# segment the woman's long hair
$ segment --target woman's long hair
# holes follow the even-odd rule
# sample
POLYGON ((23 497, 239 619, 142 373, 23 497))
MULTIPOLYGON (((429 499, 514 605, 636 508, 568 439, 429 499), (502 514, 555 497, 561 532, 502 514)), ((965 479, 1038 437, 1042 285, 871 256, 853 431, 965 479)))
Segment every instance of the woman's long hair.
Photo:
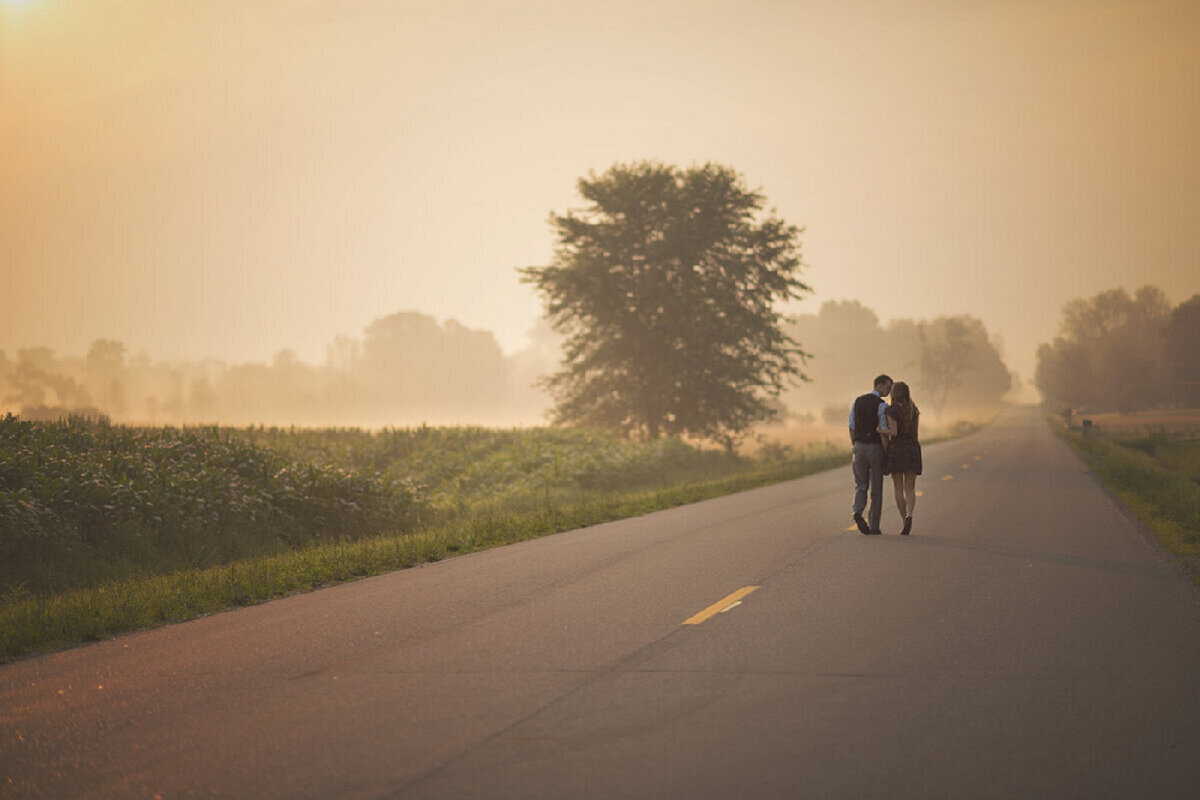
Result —
POLYGON ((901 418, 904 422, 909 431, 921 412, 912 400, 910 389, 907 383, 901 381, 894 384, 892 392, 892 405, 897 407, 901 418))

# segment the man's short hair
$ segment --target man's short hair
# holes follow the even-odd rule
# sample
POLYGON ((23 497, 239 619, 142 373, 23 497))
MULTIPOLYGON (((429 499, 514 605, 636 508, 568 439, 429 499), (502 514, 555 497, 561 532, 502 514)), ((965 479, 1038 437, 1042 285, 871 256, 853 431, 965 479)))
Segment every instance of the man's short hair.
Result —
POLYGON ((874 386, 878 386, 890 383, 894 383, 893 379, 886 374, 881 374, 875 378, 874 382, 874 386))

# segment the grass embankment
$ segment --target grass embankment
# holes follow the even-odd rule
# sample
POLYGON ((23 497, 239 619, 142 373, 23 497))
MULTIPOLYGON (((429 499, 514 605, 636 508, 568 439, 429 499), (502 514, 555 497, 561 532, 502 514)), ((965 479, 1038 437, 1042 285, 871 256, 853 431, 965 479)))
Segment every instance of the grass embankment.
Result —
POLYGON ((1146 430, 1139 437, 1126 430, 1124 436, 1111 439, 1096 433, 1084 436, 1079 429, 1059 429, 1066 440, 1108 487, 1157 538, 1167 549, 1181 559, 1196 584, 1200 587, 1200 438, 1172 435, 1164 429, 1146 430))
POLYGON ((638 444, 591 431, 546 428, 502 431, 474 428, 426 428, 384 431, 199 428, 133 428, 79 420, 34 424, 9 417, 0 421, 0 661, 43 652, 472 551, 639 514, 806 475, 846 463, 845 451, 832 447, 772 451, 770 458, 731 457, 675 440, 638 444))

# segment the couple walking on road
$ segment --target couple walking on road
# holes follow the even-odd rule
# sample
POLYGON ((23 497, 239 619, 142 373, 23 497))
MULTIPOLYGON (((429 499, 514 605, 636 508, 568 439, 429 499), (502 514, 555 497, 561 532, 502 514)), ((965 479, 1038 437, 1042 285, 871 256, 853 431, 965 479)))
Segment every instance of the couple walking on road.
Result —
POLYGON ((922 459, 919 441, 919 409, 912 400, 908 384, 894 381, 885 373, 875 378, 873 391, 856 398, 851 408, 849 428, 853 451, 852 467, 856 486, 853 508, 853 519, 862 535, 881 534, 880 526, 883 500, 883 475, 892 475, 897 507, 904 521, 901 535, 908 535, 912 528, 916 496, 916 477, 922 473, 922 459), (870 497, 869 525, 862 512, 867 508, 868 492, 870 497), (893 397, 891 406, 884 400, 889 394, 893 397))

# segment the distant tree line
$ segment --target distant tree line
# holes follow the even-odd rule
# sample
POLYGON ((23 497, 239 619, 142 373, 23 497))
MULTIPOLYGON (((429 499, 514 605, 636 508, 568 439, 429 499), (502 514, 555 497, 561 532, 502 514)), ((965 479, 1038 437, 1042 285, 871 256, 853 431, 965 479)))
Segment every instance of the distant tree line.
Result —
MULTIPOLYGON (((372 321, 361 338, 341 336, 328 345, 324 364, 305 363, 291 350, 282 350, 268 363, 227 364, 216 359, 187 363, 153 362, 146 353, 131 354, 122 342, 98 338, 84 357, 59 356, 44 346, 17 350, 10 359, 0 350, 0 411, 11 411, 28 419, 57 417, 67 413, 103 413, 116 421, 156 424, 194 423, 343 425, 482 424, 535 424, 544 422, 552 399, 535 383, 559 366, 563 356, 559 339, 544 320, 532 331, 530 347, 505 357, 491 334, 411 311, 372 321)), ((856 301, 826 301, 817 313, 795 317, 783 323, 784 333, 805 344, 807 381, 790 385, 777 397, 775 411, 792 422, 818 419, 842 425, 847 398, 855 396, 880 370, 907 381, 927 414, 966 415, 995 408, 1015 381, 1004 365, 998 341, 973 316, 944 317, 933 320, 895 320, 884 326, 875 313, 856 301)))
POLYGON ((418 312, 401 312, 372 321, 359 338, 340 336, 328 346, 324 364, 305 363, 291 350, 282 350, 268 363, 229 364, 216 360, 186 363, 152 362, 146 353, 130 354, 123 342, 98 338, 84 357, 59 356, 46 347, 19 349, 11 359, 0 350, 0 408, 28 418, 52 418, 69 413, 104 414, 116 421, 156 424, 190 423, 348 425, 462 424, 515 424, 539 422, 550 401, 533 383, 551 369, 558 356, 558 340, 544 325, 534 330, 529 348, 505 357, 491 332, 470 329, 453 320, 443 323, 418 312))
POLYGON ((1124 288, 1108 290, 1086 299, 1076 299, 1064 305, 1058 337, 1038 347, 1035 382, 1045 401, 1058 408, 1129 411, 1169 406, 1196 407, 1200 402, 1200 293, 1173 308, 1161 289, 1147 284, 1131 296, 1124 288))
POLYGON ((805 369, 812 381, 791 388, 781 398, 792 417, 819 417, 828 424, 845 425, 850 399, 870 389, 873 377, 881 372, 908 383, 919 406, 933 418, 986 414, 998 408, 1019 380, 1004 364, 1002 344, 977 318, 969 315, 945 316, 930 320, 895 319, 884 325, 874 311, 855 300, 826 301, 815 314, 795 316, 784 328, 811 353, 805 369))
MULTIPOLYGON (((505 357, 491 334, 413 312, 402 312, 371 322, 361 338, 341 336, 328 345, 324 364, 305 363, 292 350, 282 350, 268 363, 229 364, 216 360, 187 363, 152 362, 147 353, 130 354, 122 342, 98 338, 84 357, 59 356, 45 347, 20 349, 9 358, 0 350, 0 408, 29 418, 56 417, 68 413, 104 413, 116 421, 158 424, 196 423, 342 425, 483 424, 535 424, 544 422, 552 399, 534 384, 561 364, 561 342, 544 321, 532 332, 530 347, 505 357)), ((804 368, 810 380, 787 386, 776 401, 776 411, 789 421, 818 420, 842 425, 848 401, 881 370, 908 382, 925 413, 963 416, 994 409, 1017 380, 1004 365, 1000 344, 977 319, 967 316, 881 323, 876 313, 856 301, 826 301, 817 313, 797 316, 783 323, 783 330, 810 353, 804 368)))

